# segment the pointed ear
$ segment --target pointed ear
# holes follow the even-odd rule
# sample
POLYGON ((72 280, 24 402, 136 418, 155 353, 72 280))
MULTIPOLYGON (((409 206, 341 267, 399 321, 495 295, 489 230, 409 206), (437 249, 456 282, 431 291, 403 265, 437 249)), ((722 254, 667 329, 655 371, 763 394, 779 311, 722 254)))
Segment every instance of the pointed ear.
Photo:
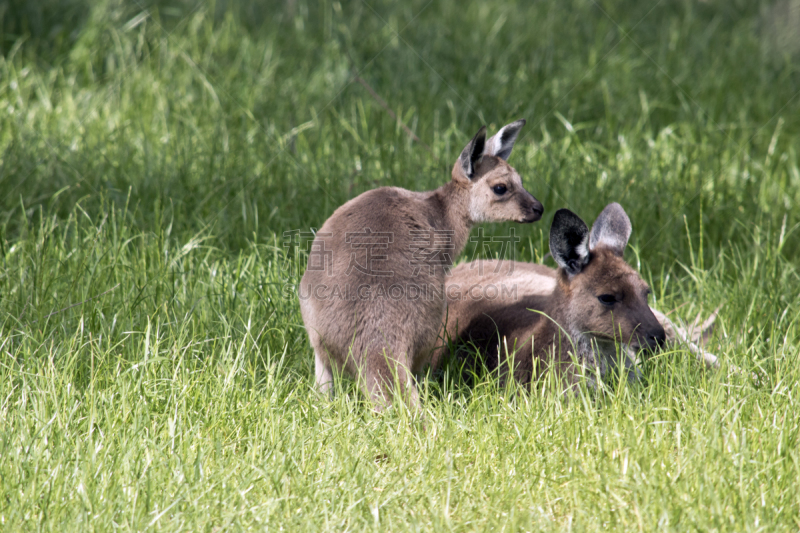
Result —
POLYGON ((589 251, 588 247, 589 235, 589 228, 576 214, 566 209, 560 209, 555 214, 550 232, 550 251, 557 264, 571 276, 578 274, 589 261, 589 251))
POLYGON ((600 246, 608 248, 618 255, 622 256, 632 231, 630 220, 622 207, 617 203, 611 203, 600 214, 592 227, 589 245, 589 249, 593 250, 600 246))
POLYGON ((482 157, 484 152, 486 131, 486 127, 483 125, 470 142, 464 149, 461 154, 459 160, 465 175, 472 180, 476 166, 482 157))
POLYGON ((486 142, 484 155, 493 155, 499 157, 504 160, 507 160, 511 153, 520 130, 526 123, 525 119, 521 119, 503 127, 493 136, 486 142))

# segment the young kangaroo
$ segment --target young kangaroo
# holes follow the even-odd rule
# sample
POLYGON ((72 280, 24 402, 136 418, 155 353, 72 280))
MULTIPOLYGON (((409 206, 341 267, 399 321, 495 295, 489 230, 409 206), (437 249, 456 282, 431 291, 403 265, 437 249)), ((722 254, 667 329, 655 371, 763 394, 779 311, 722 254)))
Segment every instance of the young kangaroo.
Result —
POLYGON ((390 401, 390 391, 396 377, 408 402, 416 408, 418 395, 412 374, 428 362, 444 317, 444 282, 454 259, 464 248, 472 224, 485 221, 511 221, 530 223, 541 219, 543 205, 523 188, 520 176, 506 161, 524 121, 519 120, 504 127, 487 142, 483 126, 465 148, 454 165, 450 182, 434 191, 414 192, 394 187, 383 187, 363 193, 337 209, 317 233, 310 252, 308 266, 299 286, 301 312, 315 355, 316 385, 323 392, 330 391, 333 369, 358 378, 379 411, 390 401))
MULTIPOLYGON (((473 342, 482 354, 489 369, 499 368, 501 376, 512 374, 520 383, 528 384, 552 362, 571 384, 576 383, 579 373, 576 366, 582 366, 592 374, 597 370, 601 376, 617 361, 616 343, 624 344, 636 351, 644 347, 655 348, 665 342, 665 330, 648 305, 649 288, 636 271, 623 260, 623 253, 631 232, 630 221, 620 204, 612 203, 600 214, 591 231, 577 215, 565 208, 556 212, 550 232, 550 250, 559 267, 556 271, 542 265, 509 261, 480 261, 461 265, 454 270, 446 288, 448 305, 445 337, 473 342), (514 369, 508 369, 506 352, 514 355, 514 369)), ((434 366, 439 363, 440 350, 435 357, 434 366)))

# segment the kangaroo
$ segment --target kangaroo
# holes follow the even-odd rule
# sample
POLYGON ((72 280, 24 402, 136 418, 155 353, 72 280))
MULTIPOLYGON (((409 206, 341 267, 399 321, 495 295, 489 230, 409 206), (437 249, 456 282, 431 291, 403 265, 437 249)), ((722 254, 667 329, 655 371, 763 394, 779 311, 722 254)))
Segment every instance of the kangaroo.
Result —
MULTIPOLYGON (((489 369, 498 369, 503 379, 510 374, 521 384, 528 384, 552 363, 573 387, 580 373, 579 365, 602 376, 617 360, 616 343, 624 344, 635 352, 643 348, 658 349, 666 340, 666 331, 647 303, 650 289, 635 270, 624 261, 623 254, 631 232, 630 220, 620 204, 612 203, 601 213, 590 232, 586 224, 573 212, 563 209, 556 212, 550 231, 550 250, 559 268, 555 270, 543 265, 509 261, 481 261, 459 265, 445 287, 448 300, 447 317, 443 332, 445 337, 470 341, 478 347, 489 369), (514 353, 514 368, 508 368, 505 348, 514 353)), ((434 356, 433 367, 438 366, 443 349, 434 356)), ((624 366, 630 367, 633 362, 629 356, 624 366)))
POLYGON ((390 392, 396 379, 407 402, 414 408, 418 408, 418 393, 413 377, 430 359, 445 314, 444 282, 454 259, 464 248, 471 228, 475 223, 509 221, 531 223, 541 219, 543 205, 524 189, 519 173, 506 162, 525 120, 519 120, 505 126, 487 141, 485 125, 465 147, 453 167, 450 182, 433 191, 414 192, 394 187, 383 187, 366 192, 340 206, 318 231, 312 244, 307 268, 299 287, 301 314, 315 354, 316 385, 322 393, 330 393, 333 369, 358 379, 378 412, 390 403, 390 392))

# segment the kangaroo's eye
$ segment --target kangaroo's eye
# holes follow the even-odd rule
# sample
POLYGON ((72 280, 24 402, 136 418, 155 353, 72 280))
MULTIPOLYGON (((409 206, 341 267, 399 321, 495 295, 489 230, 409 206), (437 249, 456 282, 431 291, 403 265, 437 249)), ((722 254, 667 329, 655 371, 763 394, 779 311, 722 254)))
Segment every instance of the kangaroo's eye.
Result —
POLYGON ((502 185, 496 185, 492 187, 494 193, 498 195, 502 195, 506 193, 507 192, 507 188, 506 186, 501 184, 502 185))
POLYGON ((614 295, 608 294, 605 294, 598 296, 598 299, 603 305, 608 306, 613 306, 616 302, 616 298, 614 295))

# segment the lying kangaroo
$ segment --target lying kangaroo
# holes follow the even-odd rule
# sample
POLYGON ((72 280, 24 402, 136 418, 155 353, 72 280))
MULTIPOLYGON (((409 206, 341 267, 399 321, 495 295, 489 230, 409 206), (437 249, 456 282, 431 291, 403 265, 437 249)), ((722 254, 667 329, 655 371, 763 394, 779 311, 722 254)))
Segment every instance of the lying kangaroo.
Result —
POLYGON ((383 187, 363 193, 337 209, 317 233, 310 252, 308 266, 299 286, 301 312, 315 355, 316 385, 323 392, 330 391, 333 369, 358 378, 379 411, 390 401, 390 389, 396 378, 412 407, 418 405, 418 393, 412 376, 428 362, 444 317, 444 281, 454 259, 464 249, 471 226, 478 222, 516 221, 527 224, 539 220, 543 211, 542 204, 523 188, 520 176, 507 162, 517 136, 525 121, 519 120, 504 127, 487 142, 483 126, 465 148, 454 165, 450 182, 434 191, 414 192, 394 187, 383 187))
MULTIPOLYGON (((630 221, 620 204, 612 203, 600 214, 591 231, 577 215, 565 208, 556 212, 550 232, 550 250, 559 267, 556 271, 542 265, 509 261, 481 261, 459 265, 447 283, 448 306, 445 338, 472 341, 481 352, 489 369, 499 368, 501 376, 512 374, 520 383, 528 384, 551 363, 555 363, 571 384, 576 383, 579 374, 577 365, 602 375, 617 361, 616 343, 627 345, 636 352, 643 347, 656 348, 666 341, 665 329, 646 302, 650 290, 639 274, 624 261, 623 253, 631 232, 630 221), (514 355, 514 369, 508 369, 506 353, 514 355)), ((432 364, 436 367, 444 350, 439 350, 432 364)), ((626 366, 633 362, 629 357, 626 366)))

